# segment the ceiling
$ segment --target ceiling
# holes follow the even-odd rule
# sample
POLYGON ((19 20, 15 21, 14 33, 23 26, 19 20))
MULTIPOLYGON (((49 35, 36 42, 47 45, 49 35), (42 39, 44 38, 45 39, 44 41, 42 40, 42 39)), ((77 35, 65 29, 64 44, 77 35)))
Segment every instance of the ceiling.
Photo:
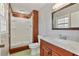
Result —
POLYGON ((39 10, 48 4, 49 3, 11 3, 11 6, 14 11, 18 11, 26 13, 32 12, 30 11, 34 10, 39 10))

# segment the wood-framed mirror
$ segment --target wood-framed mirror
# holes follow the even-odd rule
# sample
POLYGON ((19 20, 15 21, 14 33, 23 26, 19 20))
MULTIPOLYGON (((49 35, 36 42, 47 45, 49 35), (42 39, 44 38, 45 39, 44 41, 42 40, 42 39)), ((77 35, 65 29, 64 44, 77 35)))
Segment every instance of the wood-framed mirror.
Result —
POLYGON ((52 16, 52 30, 79 30, 79 4, 77 3, 68 3, 70 4, 62 5, 64 6, 58 9, 53 9, 52 16))

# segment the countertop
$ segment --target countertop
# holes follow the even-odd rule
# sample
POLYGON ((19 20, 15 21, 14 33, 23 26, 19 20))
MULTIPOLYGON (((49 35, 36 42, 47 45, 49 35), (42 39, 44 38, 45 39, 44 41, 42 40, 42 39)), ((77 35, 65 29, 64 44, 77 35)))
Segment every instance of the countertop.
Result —
POLYGON ((77 55, 79 55, 79 42, 73 41, 67 39, 67 40, 55 38, 53 38, 49 36, 45 36, 39 35, 38 38, 48 42, 62 48, 73 53, 77 55))

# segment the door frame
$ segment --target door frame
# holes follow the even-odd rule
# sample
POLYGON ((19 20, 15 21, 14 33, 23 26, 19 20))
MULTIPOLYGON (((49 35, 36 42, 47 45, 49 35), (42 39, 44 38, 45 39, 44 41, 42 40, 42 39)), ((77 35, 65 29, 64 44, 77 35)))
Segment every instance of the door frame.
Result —
POLYGON ((8 29, 9 28, 8 30, 9 34, 8 32, 9 38, 9 52, 10 54, 11 42, 11 16, 10 18, 11 14, 10 3, 8 3, 8 27, 9 25, 8 29))

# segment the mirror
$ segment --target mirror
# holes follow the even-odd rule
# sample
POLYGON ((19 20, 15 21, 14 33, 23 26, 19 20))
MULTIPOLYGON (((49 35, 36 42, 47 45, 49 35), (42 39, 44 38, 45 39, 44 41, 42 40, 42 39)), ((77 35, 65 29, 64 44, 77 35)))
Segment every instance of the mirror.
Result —
POLYGON ((53 19, 52 24, 52 28, 55 29, 77 29, 75 30, 79 29, 79 4, 74 4, 70 6, 65 7, 67 8, 63 8, 60 10, 56 11, 52 13, 52 21, 53 19))

